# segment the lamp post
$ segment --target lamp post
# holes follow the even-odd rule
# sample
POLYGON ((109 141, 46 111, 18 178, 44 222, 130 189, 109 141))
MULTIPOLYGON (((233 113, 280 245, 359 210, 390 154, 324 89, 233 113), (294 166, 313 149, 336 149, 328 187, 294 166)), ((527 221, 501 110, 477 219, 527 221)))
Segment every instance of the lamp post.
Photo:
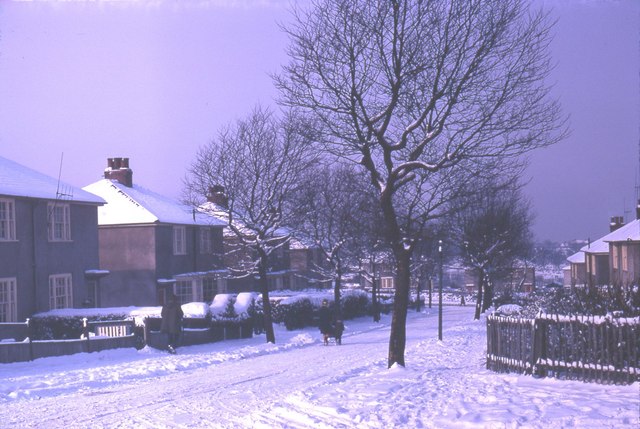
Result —
POLYGON ((441 342, 443 337, 442 332, 442 312, 443 308, 442 299, 443 275, 443 265, 442 240, 438 241, 439 265, 439 295, 438 300, 439 298, 438 322, 438 338, 441 342))

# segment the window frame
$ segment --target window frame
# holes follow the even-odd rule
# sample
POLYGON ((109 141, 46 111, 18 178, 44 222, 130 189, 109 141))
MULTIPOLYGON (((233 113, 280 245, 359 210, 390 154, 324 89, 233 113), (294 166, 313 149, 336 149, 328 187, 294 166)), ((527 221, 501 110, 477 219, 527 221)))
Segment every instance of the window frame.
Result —
POLYGON ((186 227, 183 225, 174 225, 173 228, 173 254, 177 256, 180 255, 187 255, 186 248, 187 250, 186 239, 186 227))
POLYGON ((213 244, 211 228, 207 227, 200 227, 199 230, 199 246, 200 254, 213 254, 213 244))
POLYGON ((8 277, 6 278, 0 278, 0 323, 13 323, 17 322, 17 277, 8 277))
POLYGON ((49 202, 47 206, 47 214, 48 212, 47 220, 48 238, 49 242, 66 242, 71 241, 71 213, 70 204, 57 202, 49 202), (56 219, 59 213, 57 209, 61 209, 62 219, 56 219))
POLYGON ((55 274, 49 275, 49 304, 50 310, 69 308, 73 308, 73 288, 72 273, 62 273, 60 274, 55 274))
POLYGON ((15 203, 15 199, 0 198, 0 241, 16 241, 16 226, 15 203))

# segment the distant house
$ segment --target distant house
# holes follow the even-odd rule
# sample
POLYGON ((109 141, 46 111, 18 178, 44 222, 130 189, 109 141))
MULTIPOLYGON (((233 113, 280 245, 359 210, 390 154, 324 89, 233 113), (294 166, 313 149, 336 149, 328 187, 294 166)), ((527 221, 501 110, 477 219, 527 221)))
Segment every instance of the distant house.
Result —
MULTIPOLYGON (((198 208, 202 214, 216 220, 220 224, 225 226, 223 232, 223 264, 229 271, 227 286, 228 292, 234 293, 260 290, 257 278, 254 272, 254 267, 256 259, 255 250, 242 244, 237 235, 228 225, 229 217, 227 202, 223 187, 218 186, 211 189, 206 202, 198 208)), ((274 250, 269 257, 269 265, 267 274, 270 290, 292 289, 293 275, 290 263, 289 243, 287 242, 274 250)), ((251 238, 251 232, 244 227, 241 221, 234 219, 234 226, 251 238)), ((287 234, 283 232, 283 237, 287 234)))
MULTIPOLYGON (((605 236, 593 242, 591 242, 580 249, 585 255, 585 263, 586 283, 587 287, 608 285, 610 281, 610 268, 609 243, 605 240, 607 236, 605 236)), ((623 217, 618 216, 611 217, 610 228, 610 233, 616 231, 624 225, 623 217)))
POLYGON ((104 172, 104 179, 82 188, 98 196, 107 202, 98 212, 99 248, 100 266, 110 271, 111 275, 102 283, 100 306, 142 306, 163 304, 167 292, 174 292, 182 302, 210 301, 216 293, 226 292, 226 274, 222 262, 222 238, 223 222, 197 212, 188 206, 134 184, 128 158, 109 158, 107 167, 104 172))
MULTIPOLYGON (((493 281, 494 294, 498 294, 507 292, 516 293, 530 293, 534 291, 536 287, 536 277, 535 268, 530 266, 524 267, 517 264, 509 269, 505 270, 501 276, 493 281)), ((477 293, 479 278, 477 270, 471 269, 466 269, 464 277, 464 283, 466 291, 470 294, 477 293)))
POLYGON ((586 261, 585 252, 579 251, 566 258, 569 263, 568 276, 568 281, 565 281, 565 286, 578 287, 584 287, 586 284, 586 280, 587 276, 586 271, 586 261))
POLYGON ((104 200, 95 195, 64 183, 0 156, 0 322, 10 322, 23 321, 35 313, 56 309, 93 305, 101 277, 107 274, 99 265, 97 212, 104 200))
POLYGON ((631 285, 640 283, 640 202, 636 210, 636 219, 628 224, 620 227, 601 239, 609 245, 610 281, 612 285, 627 287, 631 285))
POLYGON ((327 268, 327 262, 325 261, 323 253, 319 247, 307 244, 300 240, 292 238, 289 247, 289 252, 290 266, 292 274, 291 289, 318 288, 325 288, 331 286, 331 281, 323 280, 318 272, 323 268, 327 268))

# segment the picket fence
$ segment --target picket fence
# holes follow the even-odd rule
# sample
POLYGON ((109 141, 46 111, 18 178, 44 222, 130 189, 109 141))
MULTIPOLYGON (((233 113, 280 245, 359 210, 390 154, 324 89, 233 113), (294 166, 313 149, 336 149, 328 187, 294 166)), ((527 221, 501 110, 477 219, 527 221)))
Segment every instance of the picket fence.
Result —
POLYGON ((543 377, 551 377, 607 384, 630 384, 640 379, 640 317, 630 318, 618 318, 607 316, 567 316, 542 314, 533 319, 527 319, 492 315, 487 317, 487 369, 498 372, 515 372, 543 377))

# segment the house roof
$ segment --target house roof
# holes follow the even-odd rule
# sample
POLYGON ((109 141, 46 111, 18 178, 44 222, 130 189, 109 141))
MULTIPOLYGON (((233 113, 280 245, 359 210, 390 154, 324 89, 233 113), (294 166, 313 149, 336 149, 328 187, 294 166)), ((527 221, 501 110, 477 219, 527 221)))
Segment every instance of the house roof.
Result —
POLYGON ((567 261, 574 264, 583 263, 585 263, 585 253, 582 251, 578 251, 572 255, 567 258, 567 261))
POLYGON ((63 182, 60 182, 56 179, 0 156, 0 195, 6 196, 32 198, 52 200, 61 199, 67 201, 97 204, 103 204, 106 202, 96 195, 63 182))
POLYGON ((623 226, 603 237, 603 240, 608 243, 609 242, 627 242, 629 241, 636 242, 640 241, 640 220, 637 219, 623 226))
POLYGON ((604 237, 603 237, 584 246, 580 250, 583 252, 593 254, 605 254, 609 252, 609 247, 608 243, 604 241, 604 237))
MULTIPOLYGON (((232 238, 237 237, 235 233, 229 226, 229 213, 227 209, 215 203, 208 201, 199 206, 199 211, 204 214, 216 219, 225 226, 223 234, 226 237, 232 238)), ((255 232, 252 229, 247 227, 245 223, 235 217, 232 224, 243 234, 250 236, 255 232)), ((276 234, 282 237, 289 235, 290 239, 289 244, 293 243, 293 237, 291 237, 291 232, 286 228, 281 227, 276 230, 276 234)))
POLYGON ((137 185, 128 187, 114 180, 104 179, 86 186, 83 189, 102 198, 108 203, 98 209, 98 225, 116 225, 165 223, 187 225, 223 226, 224 222, 193 210, 190 206, 178 202, 137 185))

